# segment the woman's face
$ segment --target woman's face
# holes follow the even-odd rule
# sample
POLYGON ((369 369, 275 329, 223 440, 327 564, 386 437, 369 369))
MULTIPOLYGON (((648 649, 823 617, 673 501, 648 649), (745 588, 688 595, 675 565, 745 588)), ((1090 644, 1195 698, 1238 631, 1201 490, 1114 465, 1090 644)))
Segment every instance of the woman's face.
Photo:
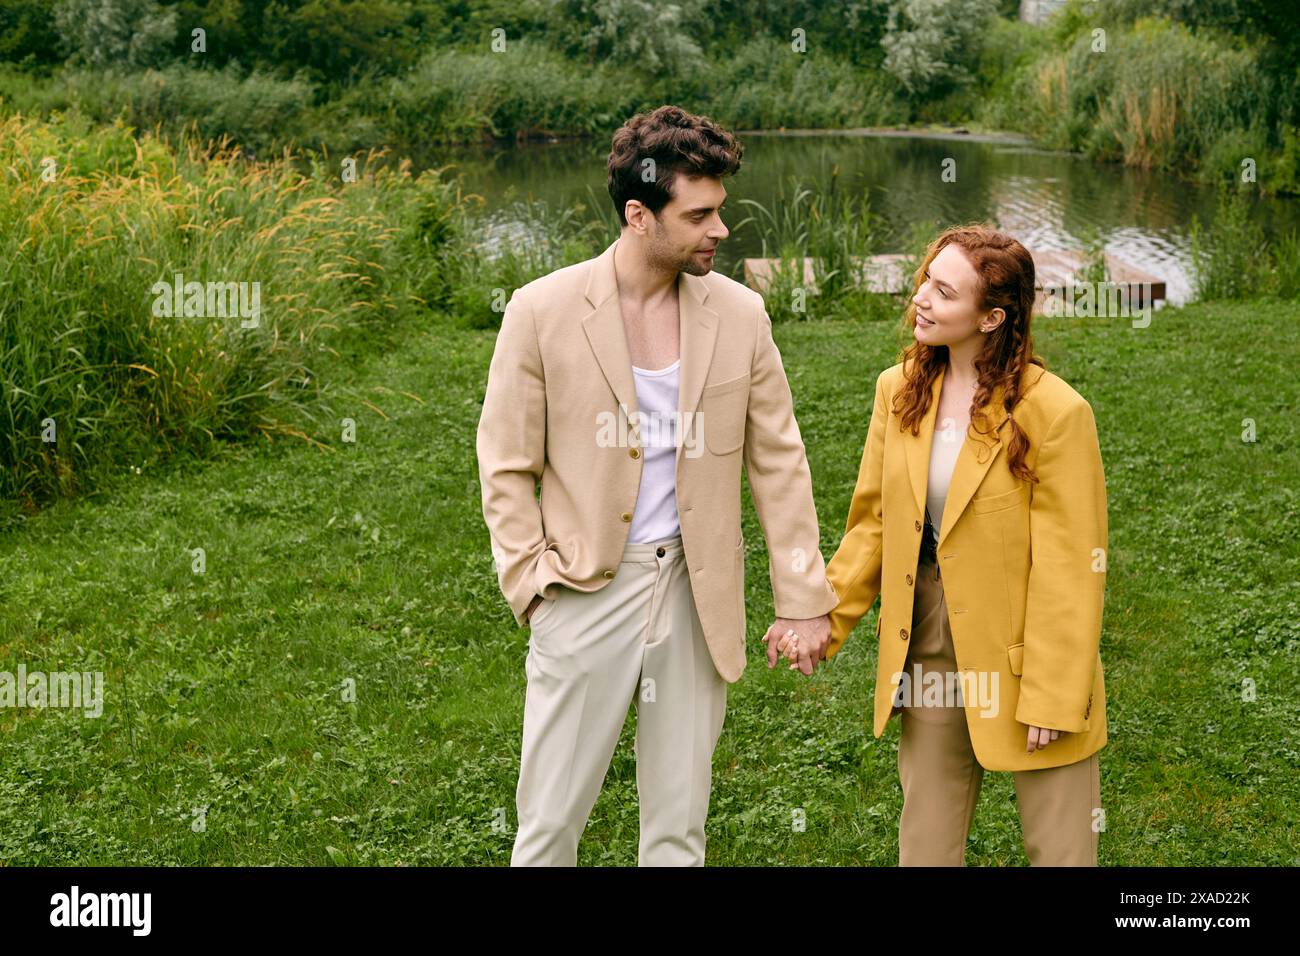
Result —
POLYGON ((978 329, 982 323, 991 330, 1004 319, 1001 308, 982 313, 977 307, 975 293, 979 276, 959 245, 949 244, 942 249, 931 262, 923 282, 912 299, 915 306, 914 336, 917 341, 930 346, 960 346, 969 340, 984 335, 978 329))

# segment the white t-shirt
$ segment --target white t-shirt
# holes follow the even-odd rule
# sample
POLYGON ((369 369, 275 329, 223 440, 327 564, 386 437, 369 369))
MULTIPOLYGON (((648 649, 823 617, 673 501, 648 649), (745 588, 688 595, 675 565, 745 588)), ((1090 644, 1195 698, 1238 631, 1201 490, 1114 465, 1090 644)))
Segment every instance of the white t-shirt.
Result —
POLYGON ((640 421, 639 429, 643 458, 641 481, 628 539, 629 543, 645 543, 673 537, 680 533, 675 486, 679 377, 680 359, 667 367, 656 371, 633 367, 640 421))
POLYGON ((965 440, 965 431, 957 428, 945 429, 937 427, 937 421, 931 445, 926 501, 930 521, 937 536, 941 528, 944 507, 956 461, 965 440))

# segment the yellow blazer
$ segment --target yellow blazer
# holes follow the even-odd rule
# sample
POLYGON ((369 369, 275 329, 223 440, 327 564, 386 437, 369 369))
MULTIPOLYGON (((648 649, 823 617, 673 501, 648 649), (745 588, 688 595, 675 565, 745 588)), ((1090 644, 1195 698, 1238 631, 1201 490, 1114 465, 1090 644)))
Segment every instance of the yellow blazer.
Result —
MULTIPOLYGON (((984 707, 964 694, 967 723, 976 758, 988 770, 1023 770, 1065 765, 1088 757, 1106 743, 1104 682, 1099 650, 1106 573, 1107 509, 1105 478, 1091 405, 1062 379, 1037 365, 1023 372, 1020 401, 1012 413, 1031 443, 1025 459, 1040 483, 1019 481, 1008 469, 1006 452, 1011 433, 999 388, 984 411, 993 433, 979 437, 971 426, 957 458, 943 512, 937 548, 958 669, 973 683, 983 670, 990 691, 997 673, 997 707, 984 707), (1041 750, 1025 752, 1029 724, 1068 732, 1041 750)), ((878 375, 871 421, 843 538, 826 571, 840 599, 831 614, 832 632, 827 657, 833 657, 880 594, 878 670, 874 699, 874 736, 879 737, 890 717, 908 652, 932 440, 943 373, 935 379, 928 411, 916 436, 902 430, 892 402, 904 383, 901 362, 878 375)))

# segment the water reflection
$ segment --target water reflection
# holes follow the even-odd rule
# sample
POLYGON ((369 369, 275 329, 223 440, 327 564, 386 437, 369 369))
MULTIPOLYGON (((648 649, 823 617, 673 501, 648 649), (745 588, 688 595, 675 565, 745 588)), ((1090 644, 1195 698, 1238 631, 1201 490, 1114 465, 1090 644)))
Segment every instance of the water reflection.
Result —
MULTIPOLYGON (((938 228, 956 222, 988 220, 1016 236, 1033 250, 1083 249, 1090 235, 1098 235, 1110 252, 1167 281, 1169 302, 1182 303, 1189 297, 1188 236, 1193 214, 1206 224, 1214 219, 1216 196, 1213 187, 1189 184, 1169 175, 1089 161, 1080 157, 1015 143, 907 136, 741 134, 746 153, 740 174, 728 182, 730 224, 745 218, 734 200, 748 197, 770 206, 793 175, 827 187, 869 191, 885 232, 884 251, 898 251, 918 221, 938 228), (952 160, 955 182, 940 178, 946 160, 952 160)), ((610 215, 605 184, 606 143, 531 144, 498 150, 448 149, 421 158, 417 167, 454 163, 463 174, 468 189, 483 196, 496 231, 518 241, 523 237, 501 221, 511 203, 527 198, 542 198, 554 209, 597 198, 600 215, 610 215)), ((1300 204, 1292 199, 1256 199, 1255 217, 1269 235, 1300 227, 1300 204)), ((741 258, 759 254, 758 238, 752 229, 739 229, 720 247, 717 267, 728 275, 741 276, 741 258)))

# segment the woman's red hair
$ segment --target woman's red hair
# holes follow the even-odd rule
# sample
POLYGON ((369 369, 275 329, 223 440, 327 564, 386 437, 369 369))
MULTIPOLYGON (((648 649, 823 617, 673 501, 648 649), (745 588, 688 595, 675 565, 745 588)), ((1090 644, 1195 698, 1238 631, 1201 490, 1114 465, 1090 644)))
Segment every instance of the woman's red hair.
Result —
MULTIPOLYGON (((1029 364, 1046 368, 1044 361, 1033 353, 1030 325, 1035 296, 1035 267, 1031 256, 1020 242, 982 223, 950 227, 931 242, 913 280, 913 296, 923 283, 932 260, 950 243, 959 246, 977 273, 976 303, 981 312, 1000 306, 1007 317, 995 330, 986 334, 983 347, 974 362, 978 380, 971 407, 971 427, 980 422, 979 434, 988 434, 988 420, 983 411, 998 387, 1002 387, 1002 402, 1009 415, 1019 402, 1022 373, 1029 364)), ((915 340, 916 304, 909 298, 903 325, 913 341, 903 354, 905 383, 895 401, 895 412, 900 415, 903 427, 918 435, 920 421, 927 413, 935 380, 948 361, 948 346, 929 346, 915 340)), ((1013 416, 1007 425, 1012 431, 1006 455, 1011 473, 1022 480, 1037 482, 1037 476, 1023 463, 1030 442, 1013 416)))

